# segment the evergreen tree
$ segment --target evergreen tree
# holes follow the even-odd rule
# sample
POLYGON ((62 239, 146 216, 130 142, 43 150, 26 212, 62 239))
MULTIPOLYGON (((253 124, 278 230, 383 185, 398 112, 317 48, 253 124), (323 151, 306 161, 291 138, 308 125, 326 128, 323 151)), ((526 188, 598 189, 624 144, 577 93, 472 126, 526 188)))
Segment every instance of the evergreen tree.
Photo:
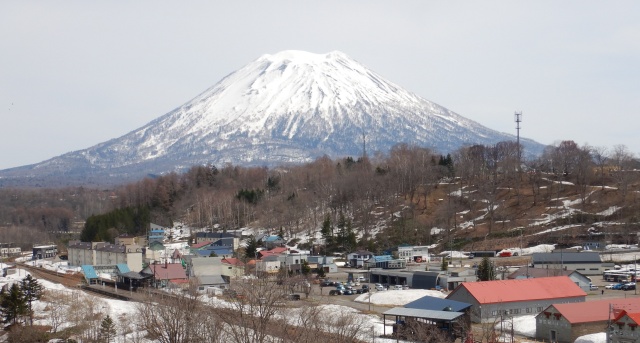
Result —
POLYGON ((311 272, 311 269, 309 263, 305 260, 303 260, 301 266, 301 273, 306 276, 311 272))
POLYGON ((247 239, 247 244, 245 248, 245 257, 248 259, 256 258, 256 256, 258 244, 256 240, 254 235, 252 235, 247 239))
POLYGON ((23 293, 18 283, 13 283, 8 291, 3 291, 0 294, 0 313, 5 324, 11 323, 16 324, 19 318, 27 313, 27 303, 23 293))
POLYGON ((113 341, 116 335, 116 328, 115 324, 108 314, 102 321, 100 327, 99 336, 101 341, 107 343, 113 341))
POLYGON ((495 280, 495 270, 494 265, 491 260, 487 257, 484 257, 481 262, 479 266, 478 265, 477 276, 479 281, 486 281, 495 280))
POLYGON ((442 259, 441 270, 443 271, 447 271, 448 269, 448 262, 444 256, 442 259))
POLYGON ((326 214, 325 218, 322 224, 321 233, 325 241, 325 256, 327 250, 332 250, 332 249, 334 242, 333 231, 331 221, 329 214, 326 214))
POLYGON ((27 313, 29 316, 30 321, 30 325, 33 325, 33 312, 32 305, 33 301, 38 300, 43 296, 44 291, 44 287, 39 283, 37 279, 33 278, 31 275, 27 275, 21 282, 20 286, 27 306, 27 313))

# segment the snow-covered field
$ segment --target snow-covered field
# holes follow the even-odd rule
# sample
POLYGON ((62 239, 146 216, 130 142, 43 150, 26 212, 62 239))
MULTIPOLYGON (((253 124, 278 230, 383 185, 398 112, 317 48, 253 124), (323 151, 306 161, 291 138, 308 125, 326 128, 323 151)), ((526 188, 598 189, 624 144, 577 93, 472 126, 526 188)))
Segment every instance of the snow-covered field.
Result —
POLYGON ((426 296, 445 298, 446 294, 440 291, 416 289, 410 289, 406 290, 393 290, 379 291, 362 294, 355 299, 356 302, 369 303, 377 305, 394 306, 403 306, 406 304, 426 296))

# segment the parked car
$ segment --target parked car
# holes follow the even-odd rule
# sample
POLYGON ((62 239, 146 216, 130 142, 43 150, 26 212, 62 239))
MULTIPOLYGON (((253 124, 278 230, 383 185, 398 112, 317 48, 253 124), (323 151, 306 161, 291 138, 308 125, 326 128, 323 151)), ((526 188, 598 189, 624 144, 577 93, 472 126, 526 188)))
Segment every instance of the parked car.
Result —
POLYGON ((397 290, 403 290, 403 286, 401 285, 394 285, 394 288, 392 289, 397 290))
POLYGON ((290 294, 287 296, 288 300, 297 301, 301 299, 301 298, 300 294, 290 294))
POLYGON ((342 292, 338 290, 331 290, 329 293, 329 295, 334 296, 343 294, 342 293, 342 292))
POLYGON ((635 282, 630 282, 632 283, 628 283, 624 285, 623 285, 621 289, 626 291, 629 290, 634 290, 636 289, 636 285, 635 282))
POLYGON ((614 286, 613 287, 614 290, 621 290, 624 285, 623 283, 618 283, 620 284, 617 284, 614 286))
POLYGON ((378 291, 382 291, 385 290, 385 289, 383 285, 378 283, 378 284, 375 285, 375 289, 378 291))
POLYGON ((605 288, 606 289, 612 289, 618 284, 608 284, 610 285, 606 285, 605 288))
POLYGON ((590 284, 589 287, 589 289, 593 291, 594 290, 598 290, 598 286, 596 285, 590 284))
POLYGON ((407 290, 411 288, 407 285, 404 285, 402 286, 403 290, 407 290))
POLYGON ((328 287, 333 286, 336 284, 332 281, 326 280, 321 283, 321 287, 328 287))
POLYGON ((355 294, 355 291, 352 289, 346 289, 343 294, 346 295, 351 295, 355 294))
POLYGON ((359 276, 357 280, 361 282, 365 282, 366 280, 367 279, 363 276, 359 276))

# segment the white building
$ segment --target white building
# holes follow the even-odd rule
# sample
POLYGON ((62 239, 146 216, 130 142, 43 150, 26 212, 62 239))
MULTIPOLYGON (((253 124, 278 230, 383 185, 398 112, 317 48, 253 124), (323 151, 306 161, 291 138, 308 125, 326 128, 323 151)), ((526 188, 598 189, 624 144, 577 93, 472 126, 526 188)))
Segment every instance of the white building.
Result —
POLYGON ((429 255, 427 246, 416 246, 402 245, 398 247, 398 258, 406 260, 409 263, 416 263, 429 262, 429 255))

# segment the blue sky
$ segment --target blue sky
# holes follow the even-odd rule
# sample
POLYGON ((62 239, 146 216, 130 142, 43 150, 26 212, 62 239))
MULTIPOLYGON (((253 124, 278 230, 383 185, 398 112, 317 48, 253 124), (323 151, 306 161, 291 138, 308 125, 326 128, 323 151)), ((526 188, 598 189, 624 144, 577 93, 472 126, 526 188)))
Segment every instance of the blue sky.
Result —
POLYGON ((314 2, 284 1, 228 2, 194 1, 186 4, 174 1, 17 1, 0 4, 0 112, 1 120, 0 169, 40 162, 67 152, 83 149, 125 134, 170 111, 219 81, 222 77, 264 54, 293 49, 321 53, 339 49, 397 85, 496 130, 515 134, 514 111, 524 112, 521 135, 548 145, 569 138, 581 145, 604 146, 625 145, 636 155, 640 153, 640 141, 636 139, 640 116, 640 3, 632 1, 482 1, 410 1, 345 1, 314 2))

